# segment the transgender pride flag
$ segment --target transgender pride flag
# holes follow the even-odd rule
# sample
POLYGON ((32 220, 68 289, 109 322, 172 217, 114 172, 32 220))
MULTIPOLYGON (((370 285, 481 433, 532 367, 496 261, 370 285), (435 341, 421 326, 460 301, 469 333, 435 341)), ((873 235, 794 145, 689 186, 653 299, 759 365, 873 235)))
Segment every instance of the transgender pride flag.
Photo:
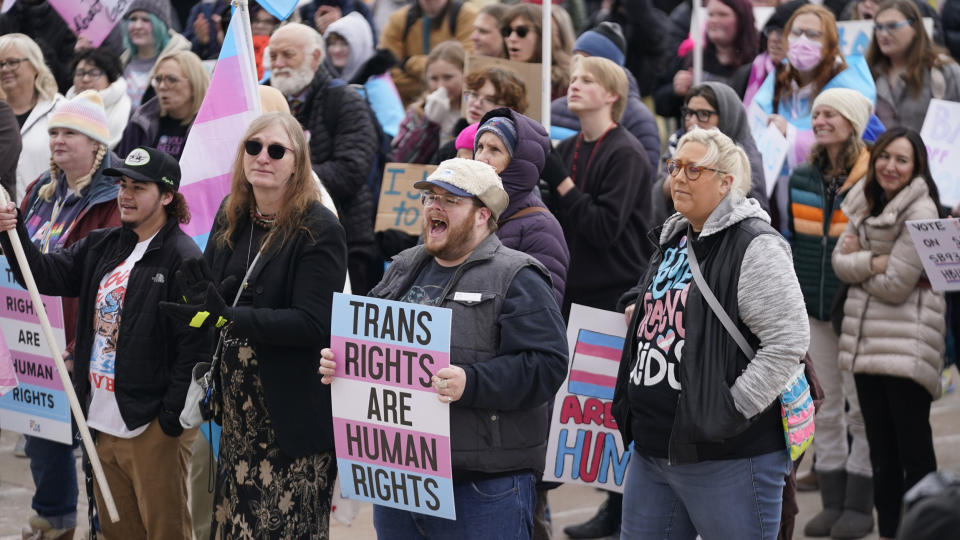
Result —
POLYGON ((620 357, 624 342, 623 338, 584 329, 580 329, 573 355, 568 387, 570 393, 609 400, 613 398, 620 357))
POLYGON ((0 397, 18 385, 18 380, 14 368, 11 354, 6 344, 4 336, 0 332, 0 397))
POLYGON ((208 90, 189 134, 180 161, 182 177, 179 191, 186 197, 192 217, 191 222, 181 228, 203 248, 205 244, 221 201, 229 193, 234 159, 242 138, 252 120, 259 116, 260 106, 248 15, 238 9, 230 21, 208 90))

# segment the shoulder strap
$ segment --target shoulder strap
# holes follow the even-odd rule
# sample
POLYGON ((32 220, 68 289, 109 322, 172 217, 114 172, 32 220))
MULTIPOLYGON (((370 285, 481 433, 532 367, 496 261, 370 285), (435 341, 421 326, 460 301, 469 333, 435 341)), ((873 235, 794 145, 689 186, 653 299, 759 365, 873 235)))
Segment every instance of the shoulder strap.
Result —
POLYGON ((457 39, 456 34, 457 22, 460 11, 462 7, 462 3, 458 0, 452 0, 448 8, 450 32, 452 37, 451 39, 457 39))
POLYGON ((716 297, 703 277, 692 245, 693 231, 688 227, 687 240, 687 250, 689 266, 694 279, 702 295, 715 315, 720 321, 731 336, 748 358, 752 359, 756 354, 748 344, 745 337, 733 322, 720 304, 716 297))
POLYGON ((508 217, 504 219, 500 220, 499 225, 502 225, 510 221, 535 213, 543 212, 548 214, 549 210, 545 208, 537 206, 532 206, 520 210, 508 217))

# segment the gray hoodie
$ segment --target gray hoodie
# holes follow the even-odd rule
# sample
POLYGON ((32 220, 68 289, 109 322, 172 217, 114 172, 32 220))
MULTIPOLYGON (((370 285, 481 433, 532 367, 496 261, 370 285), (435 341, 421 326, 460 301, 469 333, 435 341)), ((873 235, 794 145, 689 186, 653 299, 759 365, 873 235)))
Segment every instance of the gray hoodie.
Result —
MULTIPOLYGON (((805 304, 793 266, 793 260, 788 243, 779 235, 764 234, 756 237, 749 245, 743 258, 738 283, 738 301, 739 317, 761 341, 756 355, 736 381, 731 391, 736 408, 748 419, 760 413, 778 396, 808 348, 810 337, 805 304)), ((718 233, 747 218, 756 217, 769 223, 770 219, 755 199, 736 196, 731 191, 709 215, 700 234, 701 238, 718 233)), ((677 213, 666 219, 661 232, 660 243, 664 244, 682 229, 686 229, 689 222, 682 214, 677 213)))

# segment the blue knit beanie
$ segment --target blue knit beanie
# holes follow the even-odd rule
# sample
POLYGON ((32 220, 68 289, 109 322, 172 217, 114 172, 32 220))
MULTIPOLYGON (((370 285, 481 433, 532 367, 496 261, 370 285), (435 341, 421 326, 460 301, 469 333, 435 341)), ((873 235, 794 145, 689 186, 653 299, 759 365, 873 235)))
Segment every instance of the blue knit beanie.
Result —
POLYGON ((489 119, 478 128, 474 141, 474 153, 476 153, 478 141, 483 133, 487 132, 491 132, 497 136, 504 144, 511 158, 513 157, 517 141, 517 129, 515 124, 510 118, 503 116, 498 116, 489 119))
POLYGON ((618 23, 604 22, 596 27, 581 34, 574 44, 573 51, 580 51, 592 56, 597 56, 609 59, 623 67, 625 60, 626 41, 618 23))

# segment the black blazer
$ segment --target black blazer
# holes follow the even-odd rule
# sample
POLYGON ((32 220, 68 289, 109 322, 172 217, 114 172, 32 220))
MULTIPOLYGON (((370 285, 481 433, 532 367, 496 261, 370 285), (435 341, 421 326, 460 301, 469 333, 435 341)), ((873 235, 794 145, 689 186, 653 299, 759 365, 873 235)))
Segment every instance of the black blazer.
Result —
MULTIPOLYGON (((307 231, 301 230, 281 246, 273 245, 261 257, 248 282, 254 306, 236 307, 231 334, 249 339, 256 351, 268 414, 273 424, 280 449, 291 457, 332 450, 334 446, 329 386, 322 384, 318 372, 321 349, 330 344, 332 298, 335 291, 341 291, 345 280, 347 251, 344 230, 335 215, 316 201, 307 211, 307 231)), ((225 246, 218 246, 215 239, 226 223, 222 206, 208 240, 204 255, 218 283, 226 276, 226 267, 233 250, 225 246)), ((234 242, 253 225, 245 217, 232 238, 234 242)))

